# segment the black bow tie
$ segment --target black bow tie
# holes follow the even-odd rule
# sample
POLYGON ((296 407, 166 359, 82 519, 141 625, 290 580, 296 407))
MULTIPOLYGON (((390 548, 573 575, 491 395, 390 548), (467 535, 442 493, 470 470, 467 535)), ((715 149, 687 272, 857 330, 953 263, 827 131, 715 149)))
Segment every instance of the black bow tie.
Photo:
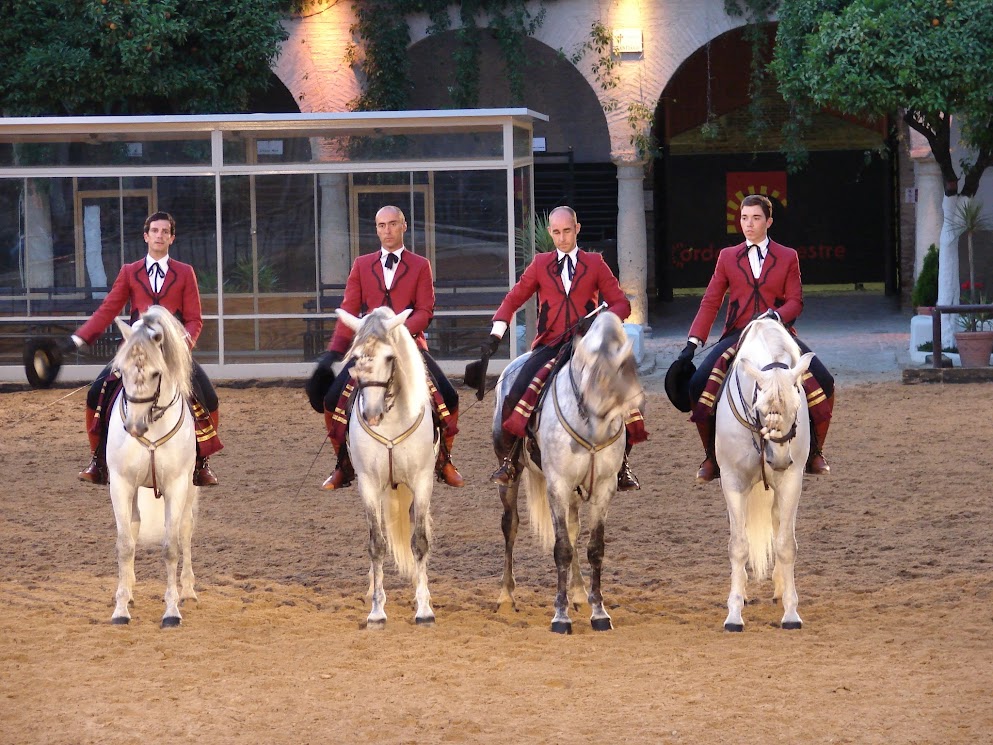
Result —
POLYGON ((387 253, 385 260, 385 265, 386 269, 391 269, 397 264, 399 260, 397 256, 393 253, 387 253))
POLYGON ((752 244, 748 246, 749 250, 755 247, 757 256, 760 266, 764 261, 765 255, 762 250, 760 246, 756 244, 752 244))
POLYGON ((164 278, 165 273, 160 264, 154 261, 151 266, 149 266, 147 270, 149 277, 153 277, 164 278))

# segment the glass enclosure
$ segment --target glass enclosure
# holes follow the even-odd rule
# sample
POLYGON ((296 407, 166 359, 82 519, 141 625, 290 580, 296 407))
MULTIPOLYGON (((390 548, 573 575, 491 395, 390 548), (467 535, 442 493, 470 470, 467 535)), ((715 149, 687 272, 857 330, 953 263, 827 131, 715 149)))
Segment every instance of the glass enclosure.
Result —
MULTIPOLYGON (((22 379, 21 358, 24 341, 31 336, 71 333, 98 307, 123 265, 146 255, 141 227, 147 215, 160 209, 172 213, 178 224, 170 257, 193 265, 198 278, 205 323, 194 356, 214 374, 230 378, 304 373, 327 344, 352 262, 360 254, 379 250, 373 217, 386 204, 401 207, 407 218, 406 248, 431 260, 436 284, 436 314, 427 334, 432 355, 454 371, 476 355, 493 313, 533 251, 533 166, 530 148, 532 120, 546 117, 525 109, 506 110, 397 112, 271 116, 0 119, 0 379, 22 379)), ((119 340, 111 327, 98 344, 74 361, 83 365, 105 365, 119 340)), ((513 355, 525 338, 523 327, 514 338, 513 355)))

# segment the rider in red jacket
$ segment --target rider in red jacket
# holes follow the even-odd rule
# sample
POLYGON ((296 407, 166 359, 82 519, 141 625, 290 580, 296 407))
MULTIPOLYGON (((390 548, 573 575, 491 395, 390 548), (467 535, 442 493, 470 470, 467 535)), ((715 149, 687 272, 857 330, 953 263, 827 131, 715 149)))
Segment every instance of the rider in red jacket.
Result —
MULTIPOLYGON (((110 291, 90 318, 71 337, 72 343, 65 346, 75 349, 85 344, 93 344, 125 307, 129 305, 132 324, 152 305, 160 305, 173 313, 186 329, 188 344, 193 348, 203 328, 200 298, 195 272, 191 266, 170 257, 168 251, 175 239, 175 220, 166 212, 156 212, 145 220, 143 235, 149 251, 145 257, 122 267, 110 291)), ((194 400, 192 404, 197 429, 198 455, 193 480, 196 485, 211 486, 219 483, 209 465, 207 456, 222 448, 216 432, 219 420, 218 400, 210 380, 198 363, 193 361, 194 400)), ((117 387, 117 377, 112 378, 109 364, 93 383, 87 396, 86 425, 92 452, 91 463, 78 475, 81 480, 97 484, 107 484, 105 452, 105 419, 117 387)))
MULTIPOLYGON (((735 346, 744 327, 755 317, 765 314, 778 318, 795 336, 793 325, 803 309, 803 293, 797 252, 770 239, 767 232, 773 221, 771 200, 762 195, 749 195, 741 202, 740 225, 747 241, 722 250, 698 311, 690 327, 687 344, 678 358, 688 361, 706 341, 726 295, 729 301, 723 333, 689 381, 690 400, 696 403, 692 418, 697 424, 706 456, 697 473, 697 481, 710 482, 720 474, 714 454, 715 427, 713 413, 717 385, 730 361, 725 353, 735 346)), ((812 442, 807 467, 809 474, 827 474, 830 469, 821 451, 829 428, 834 399, 834 380, 820 359, 814 357, 804 382, 812 423, 812 442)), ((803 352, 812 351, 797 337, 797 342, 803 352)))

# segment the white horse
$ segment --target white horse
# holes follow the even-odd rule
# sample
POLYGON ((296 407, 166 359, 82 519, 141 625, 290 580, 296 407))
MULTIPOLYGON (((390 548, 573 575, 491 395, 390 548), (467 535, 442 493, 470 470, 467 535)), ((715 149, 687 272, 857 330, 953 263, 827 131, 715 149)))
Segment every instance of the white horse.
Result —
POLYGON ((166 571, 165 612, 161 622, 164 628, 181 624, 180 601, 196 598, 191 558, 191 539, 196 519, 199 489, 191 483, 196 454, 194 421, 188 403, 191 384, 192 358, 183 327, 165 307, 152 306, 132 327, 118 319, 118 326, 125 340, 111 364, 122 376, 122 390, 109 414, 107 444, 109 487, 116 519, 119 578, 112 624, 127 624, 130 620, 129 603, 133 602, 135 545, 160 537, 166 571), (148 486, 162 502, 162 524, 142 527, 152 512, 139 495, 148 486), (183 554, 181 590, 177 590, 177 571, 180 548, 183 554))
POLYGON ((427 569, 431 540, 430 500, 432 495, 437 447, 426 367, 416 344, 404 324, 411 310, 396 315, 388 307, 380 307, 360 319, 339 308, 337 319, 356 333, 346 359, 355 358, 351 373, 357 388, 348 428, 348 445, 357 480, 357 487, 365 505, 369 532, 371 610, 367 618, 367 629, 384 628, 386 620, 382 565, 387 547, 390 551, 401 575, 410 580, 416 593, 415 623, 433 625, 435 618, 430 602, 427 569))
MULTIPOLYGON (((557 572, 557 591, 551 631, 571 634, 573 626, 568 613, 569 597, 576 607, 585 599, 591 607, 591 627, 597 631, 611 630, 611 618, 604 608, 601 590, 605 519, 626 449, 625 420, 632 409, 644 405, 644 392, 638 378, 632 343, 627 339, 620 319, 614 313, 602 312, 585 335, 575 338, 572 356, 545 385, 550 386, 540 410, 535 436, 540 453, 540 465, 525 446, 528 507, 531 526, 545 550, 553 549, 557 572), (580 532, 579 502, 589 502, 590 534, 586 552, 591 567, 590 588, 587 596, 576 547, 580 532)), ((513 551, 519 520, 517 504, 519 481, 507 486, 498 486, 504 509, 502 523, 505 545, 505 563, 499 603, 514 603, 513 551)), ((499 377, 493 425, 494 446, 498 448, 501 436, 503 402, 528 354, 515 359, 499 377)))
POLYGON ((722 489, 726 500, 730 527, 729 554, 731 566, 731 586, 727 604, 729 612, 723 627, 728 631, 743 631, 742 608, 747 599, 746 559, 756 579, 765 579, 773 562, 773 602, 782 599, 785 611, 781 623, 783 629, 801 629, 794 578, 794 564, 796 555, 795 522, 810 441, 808 410, 802 382, 814 353, 802 354, 789 332, 777 320, 763 317, 751 322, 743 332, 717 408, 715 454, 720 467, 722 489))

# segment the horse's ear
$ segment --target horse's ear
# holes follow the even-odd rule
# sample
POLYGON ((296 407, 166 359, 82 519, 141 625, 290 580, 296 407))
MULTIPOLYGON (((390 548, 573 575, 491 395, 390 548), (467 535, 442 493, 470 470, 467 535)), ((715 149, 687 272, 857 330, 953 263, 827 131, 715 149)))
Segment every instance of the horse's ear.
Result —
POLYGON ((792 370, 796 377, 797 383, 801 382, 801 378, 807 371, 812 360, 815 356, 815 352, 807 352, 801 356, 797 364, 792 370))
POLYGON ((133 333, 133 329, 126 322, 119 318, 115 318, 115 322, 124 340, 126 341, 130 338, 133 333))
POLYGON ((408 308, 387 323, 387 331, 391 331, 403 324, 412 313, 414 309, 408 308))
POLYGON ((344 323, 346 327, 352 330, 353 332, 358 330, 361 324, 361 319, 354 316, 340 307, 337 311, 337 316, 338 320, 344 323))
POLYGON ((742 367, 745 373, 754 380, 762 380, 762 371, 754 365, 748 358, 741 358, 737 361, 742 367))

